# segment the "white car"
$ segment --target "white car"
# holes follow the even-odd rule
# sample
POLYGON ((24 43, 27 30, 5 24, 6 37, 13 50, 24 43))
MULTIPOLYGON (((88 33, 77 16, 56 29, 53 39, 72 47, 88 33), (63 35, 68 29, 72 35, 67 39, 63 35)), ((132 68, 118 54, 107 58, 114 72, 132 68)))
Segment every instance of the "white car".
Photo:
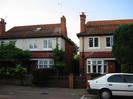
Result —
POLYGON ((94 92, 92 91, 98 92, 98 93, 100 97, 100 99, 109 99, 113 96, 133 96, 133 74, 129 73, 108 73, 110 74, 106 74, 102 76, 92 80, 88 80, 88 86, 87 91, 90 92, 94 92))

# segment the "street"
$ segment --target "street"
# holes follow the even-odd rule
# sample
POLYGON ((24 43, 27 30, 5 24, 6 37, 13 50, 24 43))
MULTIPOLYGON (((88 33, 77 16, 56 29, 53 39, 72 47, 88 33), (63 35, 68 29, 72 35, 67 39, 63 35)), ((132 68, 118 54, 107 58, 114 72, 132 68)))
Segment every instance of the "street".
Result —
POLYGON ((19 86, 3 85, 4 86, 0 85, 0 99, 80 99, 82 96, 86 91, 85 89, 77 89, 61 88, 47 88, 31 87, 19 86))
MULTIPOLYGON (((88 94, 87 93, 85 89, 77 89, 61 88, 48 88, 42 87, 44 88, 38 87, 34 87, 30 86, 32 87, 26 86, 21 86, 5 85, 0 85, 0 99, 98 99, 100 98, 96 95, 88 94)), ((133 97, 114 97, 111 99, 118 99, 116 98, 123 99, 133 99, 133 97)))

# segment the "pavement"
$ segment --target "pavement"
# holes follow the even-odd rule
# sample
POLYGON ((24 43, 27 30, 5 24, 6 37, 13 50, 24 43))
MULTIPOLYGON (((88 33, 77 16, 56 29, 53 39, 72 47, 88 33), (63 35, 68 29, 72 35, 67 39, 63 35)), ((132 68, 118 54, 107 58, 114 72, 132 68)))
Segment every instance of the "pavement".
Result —
POLYGON ((85 89, 77 89, 61 88, 48 88, 42 87, 44 88, 39 87, 25 86, 21 86, 5 85, 0 85, 0 99, 97 99, 96 96, 91 95, 87 94, 85 89))

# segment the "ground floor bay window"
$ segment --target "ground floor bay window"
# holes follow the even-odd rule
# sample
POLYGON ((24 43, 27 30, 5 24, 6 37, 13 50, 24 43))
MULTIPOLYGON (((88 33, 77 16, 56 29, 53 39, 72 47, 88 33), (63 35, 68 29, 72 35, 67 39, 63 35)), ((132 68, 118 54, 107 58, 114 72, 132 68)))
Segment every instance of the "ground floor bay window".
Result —
POLYGON ((87 59, 87 69, 86 67, 87 73, 97 73, 101 74, 108 73, 108 61, 103 59, 87 59))
POLYGON ((54 60, 52 59, 38 59, 37 62, 37 68, 40 69, 48 68, 52 68, 54 64, 54 60))

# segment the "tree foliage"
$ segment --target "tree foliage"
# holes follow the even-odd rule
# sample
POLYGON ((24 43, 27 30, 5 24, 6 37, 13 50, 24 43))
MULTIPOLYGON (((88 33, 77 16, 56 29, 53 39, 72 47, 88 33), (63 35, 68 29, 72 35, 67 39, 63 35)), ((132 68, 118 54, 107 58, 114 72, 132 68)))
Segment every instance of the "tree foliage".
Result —
POLYGON ((116 58, 120 65, 121 64, 126 64, 128 72, 133 72, 133 24, 126 24, 124 25, 120 25, 119 28, 115 29, 117 30, 115 31, 113 37, 114 35, 114 42, 112 52, 113 50, 113 54, 116 58))
POLYGON ((54 59, 54 64, 55 68, 59 70, 59 72, 63 70, 65 65, 65 52, 61 49, 59 49, 58 44, 54 50, 53 48, 52 55, 54 59))
POLYGON ((9 67, 8 68, 4 67, 0 68, 0 79, 8 79, 6 80, 11 79, 19 79, 20 80, 20 84, 23 85, 24 83, 24 78, 25 78, 27 73, 27 69, 23 66, 22 67, 19 63, 18 65, 15 65, 17 66, 13 68, 9 67))
POLYGON ((0 62, 8 63, 6 62, 13 64, 21 64, 29 60, 31 56, 31 53, 28 51, 24 51, 16 47, 12 44, 3 44, 5 45, 1 45, 0 48, 0 62))

